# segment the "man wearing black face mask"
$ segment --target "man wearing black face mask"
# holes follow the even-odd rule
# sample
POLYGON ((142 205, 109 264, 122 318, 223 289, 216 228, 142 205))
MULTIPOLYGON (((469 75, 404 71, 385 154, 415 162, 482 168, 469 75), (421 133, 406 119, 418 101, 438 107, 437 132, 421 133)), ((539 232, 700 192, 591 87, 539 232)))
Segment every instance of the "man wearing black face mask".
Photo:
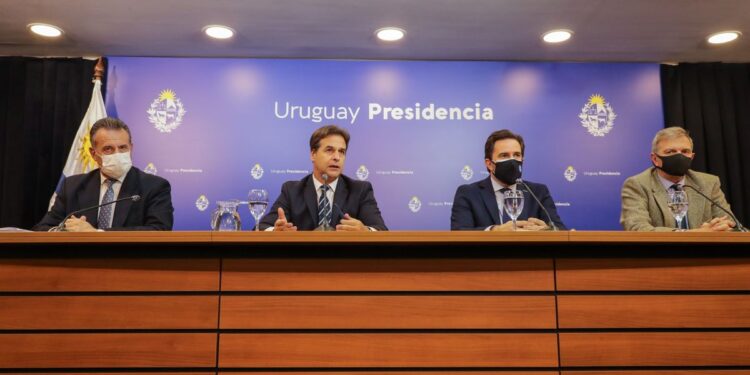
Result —
POLYGON ((691 163, 694 157, 692 140, 685 129, 678 127, 668 127, 657 132, 652 143, 652 152, 650 156, 653 166, 641 173, 626 180, 622 190, 622 208, 620 221, 626 231, 673 231, 680 228, 692 231, 731 231, 736 225, 724 212, 690 188, 683 188, 687 185, 699 190, 723 207, 729 210, 729 206, 720 187, 719 177, 690 170, 691 163), (682 219, 679 227, 668 206, 670 192, 684 190, 687 196, 688 208, 686 217, 682 219))
MULTIPOLYGON (((515 183, 521 176, 525 145, 522 137, 508 130, 502 130, 491 133, 485 144, 485 165, 491 176, 475 183, 460 186, 457 190, 452 207, 451 230, 486 230, 507 231, 512 230, 512 222, 503 206, 505 190, 521 190, 524 197, 523 208, 517 220, 517 227, 521 230, 534 231, 550 229, 547 216, 523 185, 515 183)), ((538 198, 549 214, 557 229, 566 229, 558 215, 552 198, 547 187, 541 184, 523 181, 538 198)))

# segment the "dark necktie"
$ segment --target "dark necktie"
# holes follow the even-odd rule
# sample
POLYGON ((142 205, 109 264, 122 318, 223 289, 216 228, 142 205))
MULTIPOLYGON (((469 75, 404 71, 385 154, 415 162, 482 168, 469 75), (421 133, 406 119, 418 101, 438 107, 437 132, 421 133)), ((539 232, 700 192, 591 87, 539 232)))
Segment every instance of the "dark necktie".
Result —
POLYGON ((331 188, 327 185, 320 186, 321 192, 320 198, 318 204, 318 219, 319 217, 318 226, 325 225, 330 225, 331 215, 331 205, 327 196, 327 191, 331 188))
MULTIPOLYGON (((109 229, 111 225, 113 209, 114 209, 113 204, 109 204, 100 208, 98 217, 97 226, 100 229, 109 229)), ((112 202, 114 199, 114 194, 113 185, 115 180, 111 179, 107 179, 105 182, 107 189, 102 200, 101 204, 112 202)))

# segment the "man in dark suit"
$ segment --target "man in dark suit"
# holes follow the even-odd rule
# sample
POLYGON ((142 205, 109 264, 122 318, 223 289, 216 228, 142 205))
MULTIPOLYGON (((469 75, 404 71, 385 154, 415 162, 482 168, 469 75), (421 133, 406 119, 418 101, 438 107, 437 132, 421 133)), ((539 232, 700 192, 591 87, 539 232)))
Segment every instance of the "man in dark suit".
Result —
POLYGON ((171 230, 173 223, 173 208, 171 200, 171 188, 169 182, 163 178, 147 174, 132 166, 130 155, 133 147, 129 128, 122 120, 111 118, 103 118, 94 123, 89 134, 92 146, 89 151, 99 168, 88 173, 66 177, 51 209, 33 229, 41 232, 56 228, 67 215, 81 209, 113 201, 122 198, 138 195, 139 200, 125 200, 75 215, 65 221, 64 230, 78 232, 112 230, 171 230))
MULTIPOLYGON (((460 186, 457 190, 452 207, 451 222, 451 230, 492 230, 501 231, 512 230, 512 221, 505 211, 503 205, 505 190, 522 190, 524 198, 524 205, 517 219, 517 227, 521 230, 534 231, 550 229, 547 216, 543 210, 526 189, 527 187, 516 182, 521 176, 521 168, 525 149, 525 145, 522 137, 508 130, 502 130, 491 133, 485 144, 485 164, 491 176, 475 183, 460 186)), ((549 213, 551 219, 557 229, 566 229, 556 211, 555 205, 547 187, 542 184, 523 181, 536 196, 549 213)))
POLYGON ((387 230, 376 202, 371 184, 365 181, 357 181, 347 177, 342 174, 350 136, 346 130, 333 125, 329 125, 317 129, 310 138, 310 151, 313 173, 298 181, 288 181, 283 184, 280 194, 267 216, 261 220, 260 229, 277 231, 327 229, 342 231, 358 231, 387 230))

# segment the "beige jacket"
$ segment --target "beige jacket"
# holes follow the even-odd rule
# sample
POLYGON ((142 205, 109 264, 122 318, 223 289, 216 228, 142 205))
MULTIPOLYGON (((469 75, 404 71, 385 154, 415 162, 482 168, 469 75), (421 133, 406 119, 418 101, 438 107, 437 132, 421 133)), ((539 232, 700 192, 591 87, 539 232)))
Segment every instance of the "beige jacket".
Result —
MULTIPOLYGON (((673 231, 676 227, 676 223, 668 206, 668 193, 658 177, 656 168, 652 167, 637 175, 629 177, 623 185, 621 198, 622 202, 620 223, 626 231, 673 231)), ((688 222, 690 228, 698 228, 705 222, 717 217, 727 216, 726 214, 690 188, 684 188, 688 196, 688 222)), ((720 187, 720 182, 717 176, 690 170, 686 175, 685 184, 695 187, 728 210, 731 210, 720 187)))

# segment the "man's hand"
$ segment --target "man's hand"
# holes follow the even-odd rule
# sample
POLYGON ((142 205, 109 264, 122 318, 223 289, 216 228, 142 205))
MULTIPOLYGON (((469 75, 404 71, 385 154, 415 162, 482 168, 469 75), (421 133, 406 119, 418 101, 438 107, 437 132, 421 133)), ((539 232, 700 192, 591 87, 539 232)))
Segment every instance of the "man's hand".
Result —
MULTIPOLYGON (((513 230, 513 226, 512 221, 508 221, 500 225, 496 225, 492 226, 490 230, 493 231, 511 231, 513 230)), ((526 221, 519 221, 521 220, 517 221, 517 227, 520 228, 522 227, 520 226, 526 223, 526 221)))
POLYGON ((274 222, 274 231, 296 231, 297 227, 292 223, 287 221, 284 211, 280 206, 277 211, 278 215, 278 219, 274 222))
POLYGON ((539 219, 531 217, 528 220, 523 228, 523 230, 530 231, 539 231, 548 230, 549 228, 547 224, 543 221, 539 219))
POLYGON ((75 232, 96 232, 97 230, 91 224, 86 221, 86 217, 82 215, 79 219, 73 216, 67 220, 64 225, 66 231, 75 232))
POLYGON ((736 224, 730 219, 726 216, 721 216, 723 217, 715 218, 702 224, 700 228, 693 229, 689 231, 713 232, 728 231, 732 231, 736 224))
POLYGON ((369 229, 359 220, 353 218, 347 213, 336 227, 336 231, 368 231, 369 229))
MULTIPOLYGON (((545 222, 539 219, 535 218, 530 218, 527 220, 516 220, 516 226, 518 231, 538 231, 550 229, 545 222)), ((512 221, 508 221, 501 225, 494 225, 491 230, 494 231, 513 231, 513 225, 512 221)))

